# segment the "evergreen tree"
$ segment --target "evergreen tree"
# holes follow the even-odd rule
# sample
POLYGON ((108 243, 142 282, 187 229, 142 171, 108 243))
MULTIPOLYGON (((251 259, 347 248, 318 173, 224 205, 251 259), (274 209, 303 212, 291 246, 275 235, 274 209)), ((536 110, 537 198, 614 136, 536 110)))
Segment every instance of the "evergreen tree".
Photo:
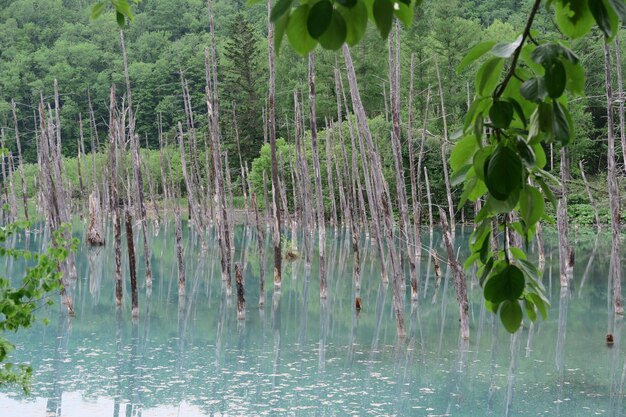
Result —
POLYGON ((241 153, 244 160, 251 160, 257 155, 263 140, 263 133, 259 110, 261 106, 257 89, 260 75, 259 64, 260 59, 259 43, 254 29, 249 20, 240 12, 236 16, 230 29, 230 37, 224 48, 225 66, 225 75, 223 95, 229 106, 235 106, 236 121, 239 132, 241 153))

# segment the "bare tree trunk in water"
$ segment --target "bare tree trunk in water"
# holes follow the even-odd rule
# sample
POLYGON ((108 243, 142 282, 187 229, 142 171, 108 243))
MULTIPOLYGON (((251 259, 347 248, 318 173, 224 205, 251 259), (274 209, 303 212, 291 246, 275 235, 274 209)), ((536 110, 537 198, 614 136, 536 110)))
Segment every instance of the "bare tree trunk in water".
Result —
POLYGON ((260 279, 259 302, 259 306, 264 306, 265 302, 265 266, 264 249, 264 240, 263 233, 259 217, 258 205, 257 202, 256 193, 252 191, 251 195, 251 199, 252 207, 254 211, 255 215, 255 220, 257 232, 257 240, 259 261, 260 279))
POLYGON ((418 278, 418 272, 416 268, 415 252, 413 236, 409 219, 408 209, 402 152, 401 137, 400 102, 400 81, 398 77, 399 71, 399 51, 400 47, 399 22, 396 20, 395 43, 395 47, 391 36, 389 39, 389 71, 391 100, 392 122, 393 127, 391 136, 396 175, 396 188, 398 203, 400 214, 400 230, 406 243, 406 249, 408 253, 411 288, 411 299, 415 302, 418 298, 417 292, 418 278))
POLYGON ((129 267, 130 272, 131 292, 132 316, 134 318, 138 317, 138 293, 137 284, 136 263, 134 245, 132 222, 132 216, 129 208, 126 208, 125 215, 125 220, 127 240, 127 244, 129 267))
POLYGON ((440 207, 440 215, 443 232, 443 237, 448 255, 448 261, 454 273, 456 295, 460 310, 460 326, 461 338, 466 340, 470 338, 469 323, 469 305, 467 295, 467 285, 464 274, 461 267, 457 262, 452 244, 452 240, 449 229, 445 211, 440 207))
POLYGON ((444 132, 444 138, 443 136, 441 151, 445 185, 448 204, 448 210, 450 218, 450 225, 452 240, 454 240, 455 228, 454 207, 452 199, 452 194, 449 176, 447 158, 447 143, 449 139, 448 134, 447 121, 441 79, 439 72, 438 66, 436 63, 436 69, 440 99, 444 132))
POLYGON ((561 157, 561 162, 560 166, 561 174, 561 197, 557 206, 557 227, 559 235, 559 248, 560 270, 560 282, 561 286, 568 286, 569 282, 572 277, 573 263, 569 261, 573 259, 573 250, 569 242, 569 237, 567 207, 567 184, 570 179, 569 170, 569 163, 568 152, 563 146, 560 151, 561 157))
POLYGON ((276 147, 275 114, 275 69, 274 46, 274 29, 273 24, 269 21, 273 0, 268 0, 268 47, 269 69, 268 129, 269 131, 271 155, 272 171, 273 217, 274 222, 273 233, 274 259, 274 283, 275 289, 280 289, 281 285, 282 267, 281 226, 281 216, 279 210, 279 188, 276 147))
POLYGON ((245 302, 244 283, 242 269, 241 265, 238 261, 235 265, 235 272, 237 292, 237 320, 245 320, 245 302))
POLYGON ((424 175, 426 187, 428 209, 429 221, 430 234, 432 238, 432 236, 434 228, 434 223, 432 211, 432 205, 430 189, 430 185, 429 181, 428 172, 426 167, 424 167, 424 175))
POLYGON ((184 256, 182 242, 182 224, 179 204, 175 202, 174 206, 175 222, 175 234, 176 248, 178 271, 178 291, 179 297, 184 297, 186 292, 185 287, 186 277, 184 261, 184 256))
POLYGON ((325 248, 326 244, 325 233, 325 223, 321 176, 321 171, 317 141, 315 103, 315 58, 314 53, 309 53, 309 111, 311 135, 312 156, 313 160, 315 181, 316 206, 318 234, 319 266, 320 280, 320 299, 326 299, 328 294, 327 285, 325 248))
POLYGON ((613 110, 612 106, 614 97, 613 98, 610 53, 608 45, 604 44, 604 48, 607 109, 608 143, 608 189, 610 202, 611 216, 612 242, 611 262, 612 268, 611 274, 613 281, 614 308, 615 314, 624 315, 624 309, 622 304, 621 287, 620 233, 620 196, 617 174, 615 151, 614 122, 613 110))
POLYGON ((121 307, 123 293, 121 267, 121 224, 119 203, 117 186, 118 176, 117 151, 118 136, 119 134, 117 125, 118 123, 115 113, 115 86, 112 85, 110 95, 109 118, 109 172, 111 173, 110 182, 110 194, 111 202, 114 218, 114 241, 115 263, 116 289, 115 288, 116 298, 116 305, 121 307))
POLYGON ((384 221, 384 232, 393 278, 392 284, 393 302, 393 308, 396 320, 396 326, 398 339, 406 337, 403 306, 403 293, 404 281, 396 249, 393 214, 387 185, 384 178, 379 153, 375 150, 363 105, 361 100, 351 56, 348 47, 344 43, 343 52, 347 70, 353 106, 361 133, 365 140, 372 163, 373 189, 376 199, 376 204, 380 205, 382 217, 384 221))
POLYGON ((95 246, 99 246, 104 245, 105 242, 104 233, 102 229, 102 222, 100 208, 100 204, 95 190, 89 195, 89 222, 87 234, 87 239, 88 245, 95 246))
POLYGON ((143 180, 141 169, 141 162, 139 138, 135 133, 135 120, 132 105, 132 98, 127 57, 124 38, 124 32, 120 29, 120 39, 122 51, 129 113, 129 137, 131 144, 133 172, 135 186, 137 195, 135 200, 136 204, 134 208, 140 219, 140 223, 143 240, 143 245, 146 268, 146 286, 149 290, 152 286, 151 253, 148 242, 147 233, 147 229, 146 212, 144 199, 143 180))

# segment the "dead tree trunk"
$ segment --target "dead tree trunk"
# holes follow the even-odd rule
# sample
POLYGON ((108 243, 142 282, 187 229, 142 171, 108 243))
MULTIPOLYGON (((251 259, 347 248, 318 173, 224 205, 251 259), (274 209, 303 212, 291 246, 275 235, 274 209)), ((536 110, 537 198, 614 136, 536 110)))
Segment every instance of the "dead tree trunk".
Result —
POLYGON ((245 303, 244 282, 243 278, 242 267, 240 263, 235 263, 235 272, 237 292, 237 320, 245 320, 245 303))
MULTIPOLYGON (((325 128, 326 126, 325 149, 325 159, 328 189, 329 198, 331 203, 331 222, 334 228, 337 229, 338 223, 338 217, 336 201, 335 197, 334 184, 332 173, 332 162, 331 147, 331 133, 333 130, 331 126, 326 121, 325 128)), ((340 202, 343 202, 343 193, 340 193, 340 202)))
POLYGON ((444 100, 442 85, 438 67, 436 63, 436 69, 440 99, 440 103, 441 107, 444 133, 441 150, 445 187, 446 185, 446 192, 448 204, 448 210, 450 218, 450 227, 453 240, 454 240, 455 226, 454 207, 452 199, 452 192, 449 177, 447 158, 447 143, 449 139, 448 134, 447 119, 444 100))
POLYGON ((12 112, 14 124, 16 144, 18 153, 19 163, 19 169, 21 180, 21 185, 23 200, 25 219, 27 221, 29 220, 28 205, 28 198, 27 194, 26 181, 24 177, 24 172, 22 155, 18 124, 16 110, 16 103, 12 99, 12 112))
POLYGON ((132 221, 132 216, 129 208, 126 208, 125 213, 125 221, 127 241, 127 245, 129 266, 131 287, 131 293, 132 317, 134 318, 138 317, 138 294, 137 283, 136 262, 134 244, 132 221))
POLYGON ((265 302, 265 270, 264 245, 264 241, 263 232, 260 221, 256 195, 256 193, 252 192, 251 197, 252 208, 253 208, 255 214, 255 218, 257 233, 257 243, 258 249, 260 278, 259 301, 259 306, 264 306, 265 302))
POLYGON ((102 222, 100 210, 100 204, 95 190, 89 195, 89 222, 87 236, 88 245, 93 246, 101 246, 105 244, 104 234, 102 228, 102 222))
POLYGON ((597 231, 600 232, 601 230, 601 226, 598 209, 590 187, 585 174, 583 164, 583 160, 579 160, 579 166, 581 174, 582 179, 585 186, 586 192, 588 196, 589 200, 594 212, 594 220, 596 224, 597 231))
POLYGON ((415 302, 418 298, 417 290, 418 282, 418 273, 416 266, 414 243, 409 219, 402 153, 401 136, 400 103, 400 81, 398 77, 400 64, 399 59, 400 40, 399 37, 399 23, 396 22, 395 40, 396 42, 395 47, 391 36, 389 39, 389 61, 390 95, 391 101, 392 123, 393 128, 391 137, 396 175, 396 188, 398 203, 400 214, 400 229, 406 244, 409 262, 409 269, 411 285, 411 299, 415 302))
POLYGON ((326 244, 325 233, 325 225, 324 210, 322 190, 321 173, 317 140, 315 104, 315 58, 314 53, 309 53, 309 111, 311 135, 311 141, 314 170, 317 220, 318 234, 319 265, 320 281, 320 299, 327 299, 327 285, 325 248, 326 244))
POLYGON ((139 150, 140 147, 138 135, 135 134, 135 120, 132 105, 132 98, 127 57, 124 38, 124 32, 120 29, 120 39, 123 59, 125 80, 126 84, 129 118, 129 125, 128 132, 131 145, 134 182, 136 191, 135 206, 135 212, 139 215, 143 241, 144 255, 146 266, 146 284, 147 288, 151 288, 152 284, 151 253, 148 242, 147 233, 147 227, 145 203, 143 185, 143 179, 141 169, 141 158, 139 150))
POLYGON ((620 235, 620 196, 616 164, 615 149, 614 122, 613 110, 612 106, 614 100, 612 87, 611 64, 609 47, 605 43, 604 48, 607 112, 608 142, 608 189, 610 202, 611 216, 612 241, 611 264, 612 268, 611 273, 613 284, 614 308, 615 314, 624 315, 624 309, 622 304, 621 287, 620 235))
POLYGON ((273 218, 274 225, 273 230, 274 260, 274 283, 275 289, 280 289, 281 285, 281 265, 282 259, 281 236, 281 216, 279 210, 279 197, 278 193, 279 189, 276 147, 275 116, 275 71, 274 48, 274 28, 269 19, 271 12, 273 0, 268 0, 268 47, 269 69, 269 85, 268 108, 268 126, 270 142, 272 170, 273 218))
POLYGON ((464 274, 461 267, 457 262, 452 244, 452 240, 447 221, 445 211, 440 208, 440 215, 443 232, 443 237, 448 255, 448 261, 454 275, 454 279, 457 302, 459 303, 460 313, 460 328, 461 338, 466 340, 470 338, 469 323, 469 306, 467 294, 467 286, 464 274))
POLYGON ((351 95, 359 129, 366 143, 371 160, 374 191, 376 198, 376 204, 380 206, 385 229, 385 237, 393 278, 393 308, 396 319, 397 336, 403 339, 406 335, 404 319, 402 289, 404 284, 396 249, 392 208, 388 196, 388 189, 382 173, 382 166, 379 155, 375 149, 364 109, 357 86, 356 75, 348 47, 344 44, 343 53, 347 69, 351 95))
MULTIPOLYGON (((79 182, 79 205, 81 208, 83 203, 84 197, 84 184, 82 172, 82 165, 81 144, 84 143, 83 124, 82 120, 82 116, 79 112, 79 136, 77 140, 77 171, 79 182)), ((81 209, 80 217, 83 218, 83 213, 81 209)))
POLYGON ((560 151, 561 157, 561 197, 557 206, 557 226, 559 237, 560 280, 561 286, 568 286, 569 282, 572 277, 573 265, 570 261, 573 257, 573 250, 570 245, 569 238, 567 207, 567 184, 569 181, 569 160, 567 151, 563 146, 560 151))
POLYGON ((186 277, 184 261, 184 256, 182 242, 182 224, 179 205, 176 203, 174 204, 175 226, 175 233, 176 249, 178 272, 178 291, 179 297, 184 297, 186 292, 185 287, 186 277))
POLYGON ((118 138, 119 134, 117 125, 118 123, 115 111, 115 86, 112 85, 110 95, 109 118, 109 172, 111 173, 110 182, 110 189, 111 207, 114 217, 114 241, 115 263, 116 289, 115 288, 116 298, 116 305, 121 307, 123 294, 121 267, 121 220, 117 187, 118 177, 117 150, 118 138))

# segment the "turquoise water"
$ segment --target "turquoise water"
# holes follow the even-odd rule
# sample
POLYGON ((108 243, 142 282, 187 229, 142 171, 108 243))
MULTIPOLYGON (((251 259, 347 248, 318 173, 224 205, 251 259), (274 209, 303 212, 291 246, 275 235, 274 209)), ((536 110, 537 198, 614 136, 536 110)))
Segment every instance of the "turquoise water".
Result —
MULTIPOLYGON (((626 375, 620 323, 615 323, 615 344, 611 349, 604 344, 606 332, 613 327, 607 284, 610 236, 577 235, 575 277, 570 289, 559 288, 557 250, 552 237, 546 235, 546 270, 543 278, 552 304, 549 318, 510 336, 482 305, 480 287, 470 279, 471 340, 465 344, 458 339, 458 309, 447 273, 435 301, 434 268, 425 255, 420 265, 420 304, 412 306, 408 297, 404 300, 408 338, 398 342, 391 306, 391 289, 382 285, 376 250, 363 238, 362 312, 355 313, 350 238, 342 233, 330 234, 327 251, 329 260, 329 299, 320 303, 318 271, 315 256, 309 271, 303 259, 284 263, 283 291, 275 295, 271 283, 271 247, 266 247, 268 285, 265 308, 258 308, 258 260, 255 233, 242 227, 237 229, 234 260, 245 264, 246 321, 236 320, 236 298, 226 299, 221 281, 217 244, 210 238, 208 252, 201 253, 196 237, 186 232, 187 297, 179 303, 173 229, 171 224, 150 233, 153 253, 154 286, 151 295, 140 285, 140 316, 136 322, 131 321, 128 277, 125 288, 123 308, 116 314, 114 302, 114 261, 112 243, 96 254, 81 246, 77 256, 78 278, 72 288, 77 316, 68 319, 58 304, 43 308, 37 315, 50 318, 51 324, 8 335, 18 347, 11 360, 30 363, 35 369, 32 394, 24 397, 15 386, 0 390, 0 417, 59 416, 249 416, 256 415, 367 416, 556 416, 624 415, 623 392, 626 375)), ((36 250, 42 243, 41 234, 19 237, 14 244, 36 250)), ((430 240, 427 233, 423 242, 446 258, 438 232, 430 240)), ((23 265, 3 260, 0 266, 19 277, 23 265)), ((457 229, 457 244, 464 245, 470 230, 457 229)), ((139 277, 143 277, 143 257, 138 257, 139 277)))

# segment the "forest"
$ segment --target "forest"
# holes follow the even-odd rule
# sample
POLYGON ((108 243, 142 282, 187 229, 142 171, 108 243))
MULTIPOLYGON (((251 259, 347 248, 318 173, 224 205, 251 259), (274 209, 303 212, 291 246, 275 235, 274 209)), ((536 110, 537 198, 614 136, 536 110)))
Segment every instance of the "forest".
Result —
MULTIPOLYGON (((144 407, 136 386, 137 369, 161 380, 147 364, 150 340, 172 350, 160 335, 149 338, 150 321, 177 314, 178 322, 151 326, 159 332, 176 327, 176 374, 178 379, 197 342, 193 331, 196 312, 218 313, 199 327, 217 333, 207 341, 218 368, 233 365, 222 355, 237 346, 243 362, 258 354, 275 371, 266 375, 260 358, 258 379, 273 378, 267 395, 275 395, 282 346, 292 362, 308 356, 307 316, 319 318, 317 379, 337 358, 328 337, 346 349, 351 370, 360 342, 371 343, 370 362, 359 363, 357 372, 371 373, 378 354, 384 366, 412 357, 416 345, 427 346, 422 326, 439 333, 438 361, 457 355, 456 387, 460 393, 471 342, 492 352, 490 394, 493 387, 499 325, 511 334, 508 389, 514 389, 522 337, 527 337, 527 359, 533 336, 545 327, 556 340, 558 399, 564 397, 567 317, 570 301, 575 315, 585 312, 572 298, 588 293, 594 317, 607 314, 606 340, 612 365, 621 365, 621 181, 626 171, 626 131, 622 78, 622 43, 626 4, 621 0, 585 1, 497 0, 446 1, 378 0, 247 1, 243 0, 122 1, 14 0, 0 10, 0 110, 2 256, 7 258, 0 283, 0 324, 3 331, 32 326, 38 310, 59 317, 54 375, 61 375, 65 359, 96 348, 82 326, 107 326, 116 333, 105 351, 116 359, 115 415, 124 401, 133 410, 144 407), (84 312, 89 322, 78 319, 83 348, 71 352, 72 322, 84 312), (115 323, 100 324, 96 311, 114 311, 115 323), (267 294, 271 294, 271 328, 264 323, 267 294), (444 336, 459 347, 442 353, 444 336), (52 311, 53 294, 60 293, 59 313, 52 311), (280 323, 281 302, 292 317, 280 323), (281 345, 281 334, 290 341, 296 329, 299 341, 281 345), (481 335, 491 333, 491 349, 485 348, 481 335), (459 321, 447 319, 447 308, 458 313, 459 321), (266 350, 266 339, 273 337, 273 351, 266 350), (236 330, 227 318, 236 311, 236 330), (122 377, 122 365, 128 359, 129 372, 122 377)), ((15 383, 28 393, 32 370, 27 361, 14 372, 11 365, 0 371, 0 382, 15 383)), ((60 376, 45 408, 50 415, 61 415, 60 376)), ((401 415, 419 399, 408 389, 402 403, 378 412, 401 415)), ((232 412, 237 408, 222 398, 205 412, 232 412)), ((14 345, 0 338, 0 362, 26 339, 14 345)), ((18 409, 25 405, 0 392, 0 404, 18 409)), ((378 408, 375 397, 366 397, 361 413, 378 408)), ((616 393, 618 376, 611 371, 611 399, 616 393)), ((450 409, 453 399, 437 398, 438 406, 450 409)), ((185 402, 184 389, 168 401, 185 402)), ((161 406, 158 394, 144 402, 161 406)), ((418 372, 404 376, 417 384, 418 372)), ((542 338, 541 354, 551 349, 542 338)), ((305 374, 305 385, 317 377, 305 374)))

